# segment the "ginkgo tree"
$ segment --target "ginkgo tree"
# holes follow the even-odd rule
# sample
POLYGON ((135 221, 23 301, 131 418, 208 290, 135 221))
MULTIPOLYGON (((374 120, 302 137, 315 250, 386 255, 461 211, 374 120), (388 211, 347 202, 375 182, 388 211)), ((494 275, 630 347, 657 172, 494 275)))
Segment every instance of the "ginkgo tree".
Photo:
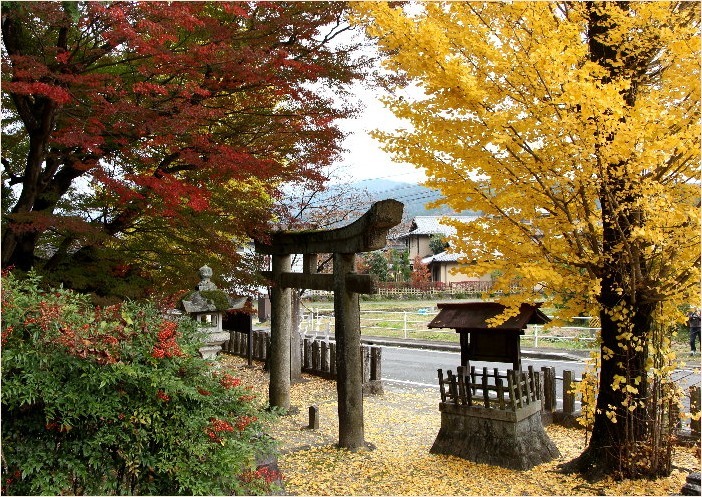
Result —
POLYGON ((2 30, 3 178, 2 267, 42 270, 53 281, 88 291, 116 293, 116 285, 182 287, 185 278, 206 261, 218 273, 234 274, 241 263, 236 248, 269 220, 282 183, 300 181, 324 181, 323 168, 331 164, 339 151, 342 135, 334 120, 351 115, 353 109, 343 87, 364 75, 368 60, 354 49, 357 42, 338 40, 350 27, 345 21, 346 3, 282 2, 3 2, 2 30), (314 90, 321 85, 334 89, 335 99, 314 90))
POLYGON ((451 244, 466 262, 477 261, 462 271, 496 276, 493 291, 503 290, 507 317, 520 301, 548 299, 563 319, 582 313, 601 318, 599 381, 592 433, 586 450, 570 467, 592 474, 653 475, 671 471, 662 417, 672 396, 667 380, 676 363, 668 345, 675 325, 683 320, 682 307, 699 302, 700 270, 700 70, 700 4, 684 2, 458 2, 420 4, 418 9, 392 3, 356 3, 358 17, 386 55, 385 68, 403 77, 386 98, 386 104, 408 127, 395 133, 377 133, 387 150, 399 159, 426 169, 428 185, 443 192, 440 202, 458 211, 469 209, 482 212, 481 220, 468 224, 452 223, 458 231, 451 244), (412 83, 423 91, 421 98, 405 90, 412 83), (523 291, 508 294, 516 283, 523 291))

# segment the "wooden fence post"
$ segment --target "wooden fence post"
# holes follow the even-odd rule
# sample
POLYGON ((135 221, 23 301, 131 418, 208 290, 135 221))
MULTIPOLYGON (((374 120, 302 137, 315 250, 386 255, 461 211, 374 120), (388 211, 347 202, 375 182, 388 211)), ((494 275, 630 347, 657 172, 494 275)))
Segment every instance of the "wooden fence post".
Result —
POLYGON ((330 374, 332 378, 337 378, 337 361, 336 342, 330 344, 330 374))
POLYGON ((527 404, 529 404, 533 401, 538 400, 538 386, 534 377, 534 371, 533 366, 529 365, 526 375, 527 404))
POLYGON ((382 347, 371 347, 371 365, 370 370, 371 380, 377 381, 381 381, 381 373, 382 347))
POLYGON ((321 349, 320 342, 315 339, 312 343, 312 370, 315 372, 321 372, 321 349))
POLYGON ((267 357, 268 351, 268 343, 267 339, 269 338, 267 334, 263 332, 260 333, 259 348, 260 352, 259 353, 261 358, 264 359, 267 357))
POLYGON ((555 411, 557 407, 557 400, 555 371, 555 367, 542 367, 541 369, 543 374, 544 408, 546 411, 551 412, 555 411))
MULTIPOLYGON (((689 389, 690 393, 690 413, 694 415, 700 413, 701 400, 702 400, 701 391, 699 385, 691 386, 689 389)), ((691 431, 694 436, 700 437, 701 420, 699 418, 696 420, 692 419, 690 425, 691 431)))
POLYGON ((312 340, 305 337, 304 342, 303 367, 306 371, 312 369, 312 340))
POLYGON ((233 354, 240 355, 240 348, 241 336, 240 332, 231 332, 230 335, 231 340, 232 338, 232 342, 230 346, 231 351, 233 354))
POLYGON ((500 410, 505 410, 504 390, 502 378, 496 376, 496 384, 498 401, 498 405, 500 410))
POLYGON ((482 382, 481 380, 482 385, 483 395, 484 404, 485 408, 490 408, 490 404, 488 384, 488 376, 487 367, 483 367, 482 382))
POLYGON ((462 366, 457 366, 458 388, 458 394, 462 405, 466 405, 466 397, 465 374, 465 368, 462 366))
POLYGON ((565 414, 573 414, 575 410, 575 395, 572 391, 574 387, 573 380, 573 371, 567 370, 563 370, 563 410, 565 414))
POLYGON ((320 353, 321 355, 321 359, 320 368, 322 373, 329 373, 330 370, 329 365, 330 358, 329 355, 329 343, 325 341, 321 341, 321 349, 320 353))
POLYGON ((367 383, 370 379, 370 349, 366 344, 361 346, 362 370, 362 382, 367 383))
MULTIPOLYGON (((507 370, 507 375, 509 395, 510 407, 513 412, 517 409, 516 398, 515 400, 516 394, 514 382, 514 372, 511 370, 507 370)), ((470 401, 469 404, 470 406, 470 401)))
MULTIPOLYGON (((253 365, 253 330, 249 328, 249 329, 246 333, 247 352, 246 354, 248 367, 253 365)), ((240 334, 242 338, 243 338, 243 334, 240 334)))
POLYGON ((440 392, 441 402, 446 402, 446 394, 443 376, 443 372, 441 368, 436 371, 438 372, 439 386, 440 392))
POLYGON ((516 385, 517 400, 517 404, 519 408, 525 407, 523 399, 522 380, 522 376, 521 371, 511 370, 514 377, 514 381, 516 385))
POLYGON ((452 400, 455 405, 459 403, 458 399, 457 386, 456 379, 451 370, 447 370, 447 374, 449 382, 449 393, 452 400))
MULTIPOLYGON (((252 337, 253 345, 253 354, 256 359, 260 360, 261 356, 260 351, 260 344, 261 336, 260 332, 255 332, 252 337)), ((246 340, 241 340, 239 344, 239 352, 242 357, 246 354, 246 340)))

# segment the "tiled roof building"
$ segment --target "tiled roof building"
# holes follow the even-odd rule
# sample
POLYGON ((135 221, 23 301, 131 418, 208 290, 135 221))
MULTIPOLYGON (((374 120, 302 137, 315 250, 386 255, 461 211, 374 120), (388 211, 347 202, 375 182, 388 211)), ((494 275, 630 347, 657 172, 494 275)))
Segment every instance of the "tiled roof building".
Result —
POLYGON ((413 219, 408 232, 398 237, 398 240, 404 241, 409 254, 410 262, 417 256, 421 257, 423 263, 429 266, 432 276, 432 281, 446 283, 490 281, 489 275, 469 277, 463 274, 453 274, 451 270, 459 266, 458 260, 462 255, 446 251, 434 255, 429 245, 432 235, 440 235, 444 237, 455 235, 455 228, 441 223, 442 219, 448 218, 458 220, 462 222, 471 222, 479 218, 479 216, 418 216, 413 219))

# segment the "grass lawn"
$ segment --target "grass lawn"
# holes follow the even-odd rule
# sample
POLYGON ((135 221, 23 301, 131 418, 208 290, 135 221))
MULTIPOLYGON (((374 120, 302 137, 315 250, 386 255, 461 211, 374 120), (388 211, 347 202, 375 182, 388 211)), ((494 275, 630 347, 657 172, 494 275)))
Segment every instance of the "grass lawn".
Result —
MULTIPOLYGON (((451 330, 429 330, 426 326, 438 311, 437 302, 476 302, 480 299, 430 300, 365 300, 360 301, 361 313, 361 335, 428 340, 446 341, 458 343, 458 334, 451 330)), ((594 332, 579 322, 568 328, 538 328, 538 341, 535 342, 533 329, 529 328, 522 338, 522 347, 527 348, 539 347, 572 350, 593 350, 597 347, 595 341, 590 340, 594 332), (569 337, 568 339, 553 337, 569 337)), ((303 330, 312 333, 333 333, 333 301, 308 301, 303 301, 303 313, 309 315, 313 312, 321 317, 317 323, 303 322, 303 330)), ((682 329, 673 339, 673 348, 679 357, 689 360, 689 335, 687 329, 682 329)), ((546 308, 545 313, 550 316, 552 311, 546 308)))

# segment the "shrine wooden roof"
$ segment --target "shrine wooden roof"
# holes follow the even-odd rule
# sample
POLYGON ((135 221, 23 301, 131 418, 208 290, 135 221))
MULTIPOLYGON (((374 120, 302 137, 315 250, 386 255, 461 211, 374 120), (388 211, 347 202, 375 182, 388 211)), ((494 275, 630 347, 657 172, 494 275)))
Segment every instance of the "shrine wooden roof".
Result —
POLYGON ((522 303, 518 315, 511 317, 499 326, 488 327, 487 320, 496 317, 504 311, 505 306, 495 302, 471 302, 467 303, 438 303, 439 313, 429 324, 428 328, 449 328, 473 330, 524 330, 528 324, 545 324, 551 320, 539 309, 540 303, 532 304, 522 303))

